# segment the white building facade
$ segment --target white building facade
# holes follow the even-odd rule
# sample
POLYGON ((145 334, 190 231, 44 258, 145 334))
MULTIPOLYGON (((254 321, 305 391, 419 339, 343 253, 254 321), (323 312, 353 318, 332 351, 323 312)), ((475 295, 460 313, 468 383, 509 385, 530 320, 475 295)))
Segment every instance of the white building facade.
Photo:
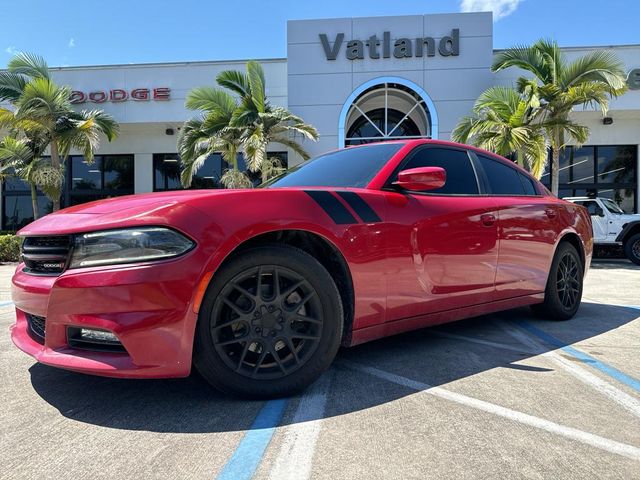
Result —
MULTIPOLYGON (((460 118, 469 114, 476 98, 492 85, 512 85, 521 72, 511 69, 495 74, 490 69, 494 54, 492 13, 449 14, 289 21, 287 32, 287 58, 262 60, 267 82, 267 94, 272 104, 286 107, 319 130, 320 140, 316 143, 305 141, 303 146, 313 155, 346 146, 401 137, 448 139, 460 118)), ((94 163, 88 166, 80 155, 72 155, 67 161, 64 206, 112 196, 179 188, 180 161, 176 151, 176 137, 184 121, 198 114, 184 108, 185 97, 191 88, 215 84, 215 75, 226 69, 244 70, 246 61, 228 61, 74 67, 52 69, 55 81, 72 87, 77 108, 100 108, 114 116, 122 128, 119 137, 111 143, 103 140, 94 163)), ((592 129, 586 146, 566 148, 560 163, 561 197, 593 193, 615 199, 626 211, 638 212, 640 121, 640 45, 608 46, 563 49, 569 59, 599 48, 610 48, 622 59, 629 74, 629 92, 611 102, 606 122, 599 111, 575 111, 575 119, 592 129)), ((17 229, 33 219, 28 188, 20 181, 6 180, 2 190, 2 229, 17 229)), ((225 165, 219 155, 213 155, 194 179, 194 187, 216 188, 225 165)), ((300 161, 295 155, 274 144, 270 149, 291 167, 300 161)), ((51 208, 45 196, 38 197, 42 214, 51 208)))

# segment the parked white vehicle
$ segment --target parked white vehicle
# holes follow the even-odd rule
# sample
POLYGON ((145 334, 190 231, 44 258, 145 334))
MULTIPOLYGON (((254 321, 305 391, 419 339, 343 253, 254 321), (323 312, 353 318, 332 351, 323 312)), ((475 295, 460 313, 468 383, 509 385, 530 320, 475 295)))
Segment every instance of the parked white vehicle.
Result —
POLYGON ((640 265, 640 214, 627 214, 613 201, 606 198, 574 197, 564 197, 565 200, 584 206, 588 210, 592 220, 594 243, 599 246, 617 246, 622 245, 626 256, 634 263, 640 265))

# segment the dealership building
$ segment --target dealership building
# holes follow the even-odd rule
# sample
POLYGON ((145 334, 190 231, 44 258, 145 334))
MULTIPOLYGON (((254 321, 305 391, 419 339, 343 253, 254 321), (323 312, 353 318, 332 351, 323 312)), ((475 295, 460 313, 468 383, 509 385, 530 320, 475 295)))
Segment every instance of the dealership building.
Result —
MULTIPOLYGON (((511 85, 522 72, 512 69, 493 74, 490 69, 495 51, 493 47, 493 22, 491 13, 447 14, 289 21, 287 27, 287 58, 259 60, 265 69, 268 96, 272 104, 284 106, 318 129, 321 139, 316 143, 305 140, 304 147, 313 155, 351 145, 396 138, 428 138, 448 140, 460 118, 469 114, 476 98, 486 89, 495 85, 511 85)), ((78 109, 100 108, 109 113, 120 123, 121 133, 114 142, 102 141, 94 163, 88 166, 79 154, 68 157, 63 202, 64 206, 114 196, 179 188, 180 161, 176 151, 176 139, 183 122, 197 114, 184 108, 185 96, 194 87, 214 84, 220 71, 231 69, 244 70, 246 60, 68 67, 52 69, 55 80, 73 88, 73 101, 78 109)), ((611 102, 606 120, 598 110, 575 110, 575 119, 590 128, 591 134, 586 146, 566 148, 560 164, 560 196, 595 194, 615 199, 626 211, 638 212, 640 121, 640 45, 596 46, 563 48, 570 59, 600 48, 612 49, 626 65, 630 90, 611 102)), ((15 229, 29 222, 32 218, 29 191, 24 183, 9 178, 2 187, 2 229, 15 229)), ((220 155, 212 155, 194 179, 194 187, 217 188, 224 166, 220 155)), ((271 150, 290 166, 300 163, 300 158, 275 144, 271 150)), ((51 205, 43 195, 38 199, 42 213, 46 213, 51 205)), ((549 174, 541 180, 549 184, 549 174)))

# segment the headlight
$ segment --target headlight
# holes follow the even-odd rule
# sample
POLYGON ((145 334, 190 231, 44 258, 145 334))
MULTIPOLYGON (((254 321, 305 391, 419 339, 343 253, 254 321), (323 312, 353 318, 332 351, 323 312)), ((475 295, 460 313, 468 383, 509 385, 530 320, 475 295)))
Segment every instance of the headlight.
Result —
POLYGON ((69 268, 74 268, 127 263, 142 262, 165 259, 179 256, 194 247, 194 242, 177 232, 167 228, 157 227, 141 227, 88 233, 75 236, 72 256, 69 268))

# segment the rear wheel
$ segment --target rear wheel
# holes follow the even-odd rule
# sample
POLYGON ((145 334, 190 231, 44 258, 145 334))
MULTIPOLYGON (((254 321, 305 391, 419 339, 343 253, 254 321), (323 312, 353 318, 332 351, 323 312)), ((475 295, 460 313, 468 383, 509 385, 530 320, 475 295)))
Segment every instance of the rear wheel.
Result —
POLYGON ((640 265, 640 233, 634 235, 627 240, 624 245, 625 254, 629 260, 638 265, 640 265))
POLYGON ((562 242, 558 247, 551 266, 545 292, 544 303, 532 306, 534 312, 542 317, 554 320, 567 320, 574 316, 580 305, 583 287, 583 279, 584 269, 579 255, 574 246, 566 242, 562 242))
POLYGON ((318 261, 304 251, 288 246, 275 245, 247 250, 238 255, 217 272, 205 295, 199 315, 194 348, 194 365, 209 383, 223 391, 246 397, 270 398, 295 393, 310 385, 329 367, 339 348, 343 322, 343 312, 339 294, 332 277, 318 261))

